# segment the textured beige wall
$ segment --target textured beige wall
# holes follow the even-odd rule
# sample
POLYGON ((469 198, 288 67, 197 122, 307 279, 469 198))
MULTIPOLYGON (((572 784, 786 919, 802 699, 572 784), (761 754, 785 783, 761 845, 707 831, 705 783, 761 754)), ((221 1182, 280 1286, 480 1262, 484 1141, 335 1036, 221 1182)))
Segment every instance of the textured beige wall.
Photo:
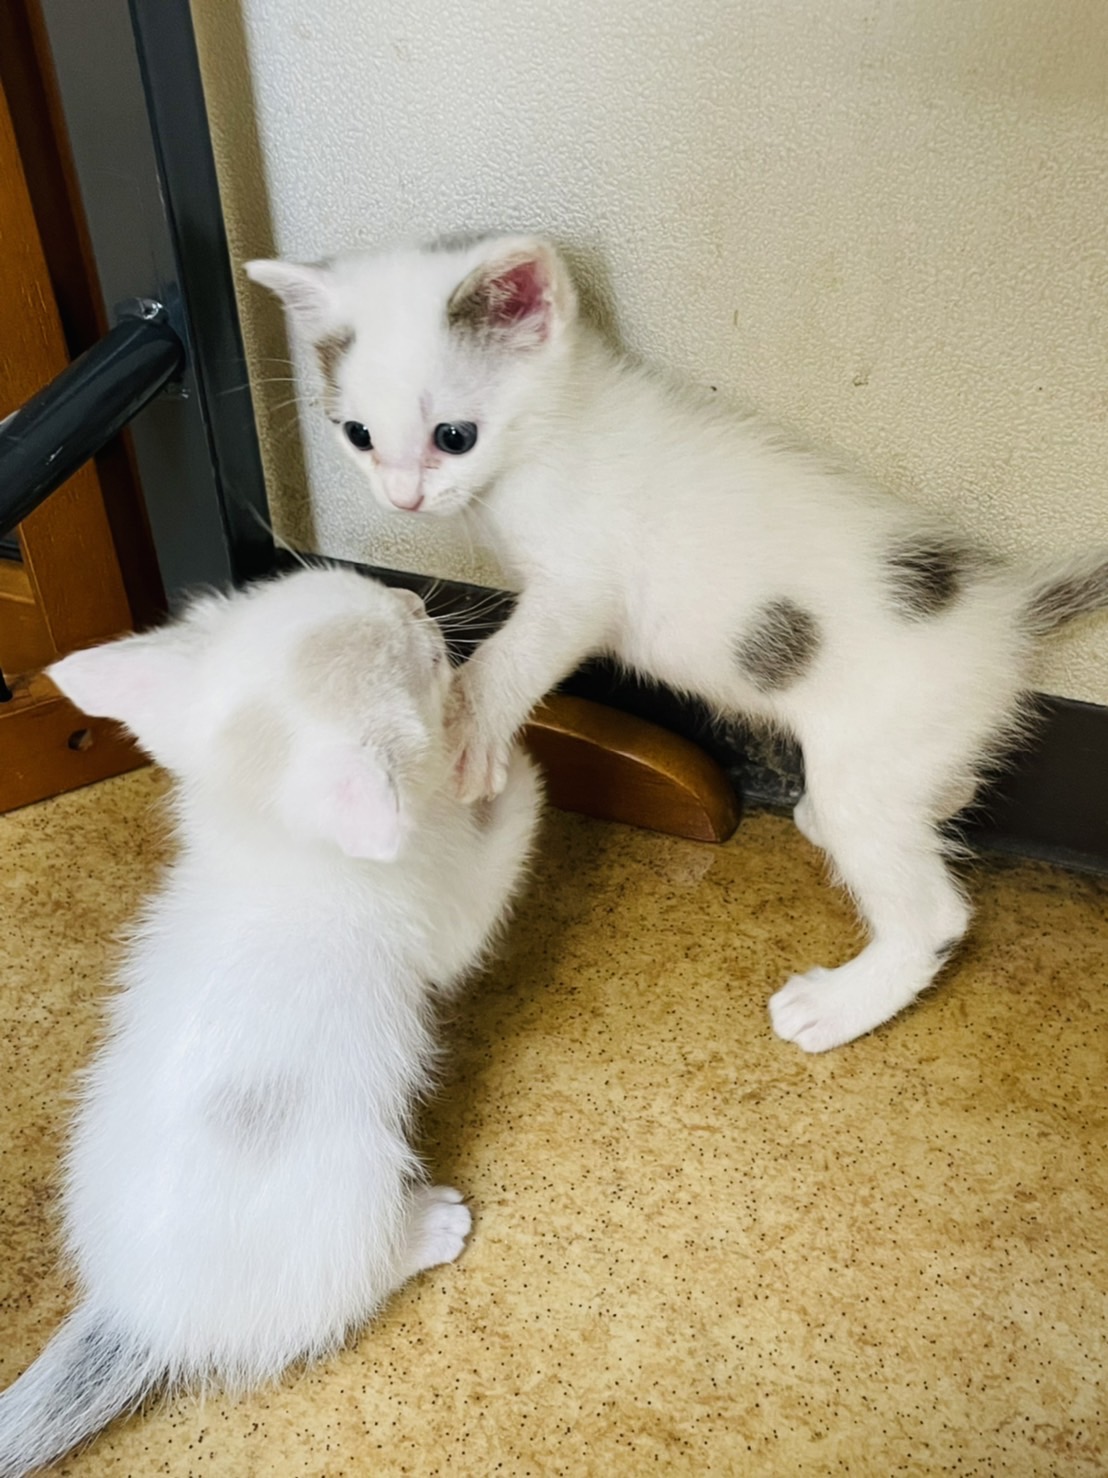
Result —
MULTIPOLYGON (((552 0, 544 6, 497 0, 193 0, 234 251, 242 258, 271 250, 308 259, 344 245, 465 228, 544 228, 574 249, 628 344, 694 378, 737 394, 848 453, 895 491, 937 508, 1002 551, 1032 557, 1108 539, 1108 0, 605 0, 552 0)), ((488 571, 451 528, 370 515, 359 481, 308 414, 299 428, 275 307, 249 288, 242 305, 257 381, 278 376, 259 393, 273 505, 280 531, 333 553, 472 577, 488 571)), ((1108 618, 1053 640, 1038 677, 1046 689, 1108 704, 1108 618)))

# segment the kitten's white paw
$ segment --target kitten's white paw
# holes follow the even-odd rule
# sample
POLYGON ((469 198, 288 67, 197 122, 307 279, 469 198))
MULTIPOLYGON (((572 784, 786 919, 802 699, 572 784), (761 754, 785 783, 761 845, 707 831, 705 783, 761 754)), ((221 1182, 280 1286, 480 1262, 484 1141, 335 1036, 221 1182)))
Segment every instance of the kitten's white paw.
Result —
POLYGON ((773 1027, 777 1035, 811 1053, 829 1050, 872 1031, 909 1003, 929 982, 929 972, 904 972, 903 966, 891 968, 866 953, 834 971, 818 966, 801 975, 794 976, 770 998, 769 1009, 773 1027))
POLYGON ((455 789, 459 799, 466 804, 493 799, 503 791, 507 781, 510 747, 491 743, 475 737, 463 750, 455 768, 455 789))
POLYGON ((420 1187, 412 1197, 409 1246, 407 1252, 408 1275, 436 1266, 454 1261, 460 1254, 472 1225, 472 1217, 459 1192, 451 1186, 420 1187))
POLYGON ((511 744, 498 743, 490 738, 488 727, 479 722, 463 675, 455 679, 448 706, 447 721, 447 740, 454 758, 454 789, 459 800, 466 804, 494 799, 505 787, 512 750, 511 744))

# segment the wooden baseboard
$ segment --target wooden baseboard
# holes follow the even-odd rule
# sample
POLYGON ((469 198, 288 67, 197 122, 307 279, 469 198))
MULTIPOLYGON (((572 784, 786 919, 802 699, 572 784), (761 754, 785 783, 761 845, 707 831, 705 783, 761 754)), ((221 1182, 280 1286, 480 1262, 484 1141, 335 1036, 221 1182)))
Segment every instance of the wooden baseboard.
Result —
POLYGON ((0 705, 0 813, 146 765, 148 760, 113 721, 83 715, 63 698, 44 676, 11 679, 12 699, 0 705))
POLYGON ((524 732, 524 742, 544 770, 548 798, 557 808, 705 842, 722 842, 734 833, 741 815, 738 797, 723 770, 694 743, 645 720, 581 698, 555 694, 537 709, 524 732))

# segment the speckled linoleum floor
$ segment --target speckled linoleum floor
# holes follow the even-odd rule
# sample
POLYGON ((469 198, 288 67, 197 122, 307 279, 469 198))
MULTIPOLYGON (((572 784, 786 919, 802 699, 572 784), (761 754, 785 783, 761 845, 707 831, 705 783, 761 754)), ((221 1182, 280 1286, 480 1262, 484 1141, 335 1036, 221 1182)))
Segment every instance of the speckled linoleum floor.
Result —
MULTIPOLYGON (((924 1003, 872 1037, 814 1060, 771 1036, 764 1002, 793 967, 845 958, 854 937, 849 908, 823 884, 818 856, 783 819, 755 815, 720 849, 552 814, 541 859, 503 959, 474 985, 449 1033, 453 1065, 426 1119, 426 1150, 438 1176, 463 1188, 475 1209, 475 1233, 461 1261, 412 1282, 343 1355, 247 1402, 176 1400, 116 1426, 56 1471, 76 1475, 605 1474, 1102 1474, 1108 1471, 1108 1393, 1105 1378, 1108 1295, 1108 882, 1028 865, 986 863, 973 868, 978 920, 971 944, 924 1003)), ((90 1049, 116 932, 165 856, 156 804, 165 782, 148 770, 0 819, 0 915, 3 925, 0 1151, 0 1380, 11 1380, 38 1351, 66 1305, 66 1289, 53 1264, 51 1201, 70 1081, 90 1049)))

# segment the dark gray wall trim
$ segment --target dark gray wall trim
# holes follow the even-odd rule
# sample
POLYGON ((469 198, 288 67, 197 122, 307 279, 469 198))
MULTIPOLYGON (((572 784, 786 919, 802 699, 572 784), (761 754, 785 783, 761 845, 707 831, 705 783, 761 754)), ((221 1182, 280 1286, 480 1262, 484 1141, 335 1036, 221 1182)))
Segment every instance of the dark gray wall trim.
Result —
POLYGON ((969 835, 976 845, 1049 860, 1085 870, 1108 872, 1108 707, 1054 696, 1039 695, 1036 700, 1036 723, 1029 741, 1011 758, 1003 774, 984 793, 968 822, 969 835))
POLYGON ((188 0, 130 0, 131 17, 168 229, 176 263, 179 301, 191 350, 194 377, 214 475, 214 487, 233 579, 240 581, 263 575, 273 568, 274 551, 261 458, 257 440, 247 364, 239 324, 230 259, 197 52, 188 0))

